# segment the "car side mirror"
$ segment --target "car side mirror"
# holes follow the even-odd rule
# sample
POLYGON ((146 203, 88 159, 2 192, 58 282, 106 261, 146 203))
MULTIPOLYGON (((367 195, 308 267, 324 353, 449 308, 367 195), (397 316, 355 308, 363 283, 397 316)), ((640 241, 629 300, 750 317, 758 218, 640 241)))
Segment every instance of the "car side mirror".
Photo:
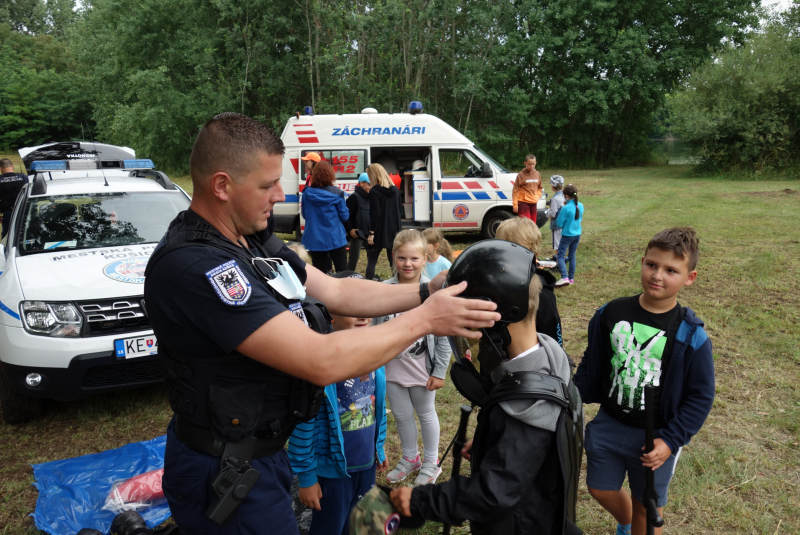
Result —
POLYGON ((482 176, 485 177, 492 177, 493 175, 492 171, 491 166, 488 162, 483 162, 482 176))

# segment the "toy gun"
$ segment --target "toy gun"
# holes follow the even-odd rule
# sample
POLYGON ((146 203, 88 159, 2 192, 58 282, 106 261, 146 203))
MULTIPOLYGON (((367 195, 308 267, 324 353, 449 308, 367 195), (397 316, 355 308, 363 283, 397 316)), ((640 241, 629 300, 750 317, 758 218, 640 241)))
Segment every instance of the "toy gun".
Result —
MULTIPOLYGON (((655 489, 654 476, 654 471, 650 468, 646 468, 646 483, 644 497, 644 505, 646 512, 646 531, 647 535, 654 535, 655 528, 664 526, 664 521, 659 513, 657 505, 659 496, 655 489)), ((645 435, 646 441, 645 448, 647 454, 654 449, 654 418, 653 395, 653 387, 650 385, 644 385, 644 392, 646 422, 645 435)))
MULTIPOLYGON (((460 474, 462 456, 461 451, 466 441, 466 436, 468 421, 472 411, 471 407, 467 405, 461 405, 460 410, 461 410, 459 426, 457 433, 454 439, 453 460, 451 479, 460 474)), ((442 535, 450 535, 451 526, 448 524, 444 524, 443 527, 442 535)))

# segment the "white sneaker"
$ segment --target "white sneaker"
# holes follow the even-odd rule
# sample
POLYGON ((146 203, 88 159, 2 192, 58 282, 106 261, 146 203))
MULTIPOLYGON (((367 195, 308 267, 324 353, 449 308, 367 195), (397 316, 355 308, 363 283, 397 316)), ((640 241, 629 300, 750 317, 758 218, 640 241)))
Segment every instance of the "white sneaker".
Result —
POLYGON ((562 278, 555 283, 555 287, 559 288, 560 287, 569 286, 571 283, 569 279, 567 278, 562 278))
POLYGON ((386 479, 391 483, 399 482, 404 480, 415 471, 419 470, 422 465, 419 454, 418 454, 414 460, 410 460, 403 456, 394 469, 387 474, 386 479))
POLYGON ((423 462, 418 475, 414 483, 415 486, 435 483, 438 477, 442 473, 442 469, 438 465, 438 458, 436 462, 423 462))

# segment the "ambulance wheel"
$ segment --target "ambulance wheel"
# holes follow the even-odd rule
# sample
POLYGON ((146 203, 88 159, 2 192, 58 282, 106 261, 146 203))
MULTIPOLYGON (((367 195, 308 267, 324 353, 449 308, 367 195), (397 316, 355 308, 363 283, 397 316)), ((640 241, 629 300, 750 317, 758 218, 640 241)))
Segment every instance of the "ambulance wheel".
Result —
POLYGON ((498 210, 489 214, 484 221, 483 227, 481 233, 485 239, 495 239, 497 228, 503 221, 513 218, 515 216, 512 212, 505 210, 498 210))
POLYGON ((3 420, 9 424, 19 424, 34 420, 42 416, 45 411, 45 399, 22 395, 15 391, 4 373, 0 371, 0 404, 2 404, 3 420))

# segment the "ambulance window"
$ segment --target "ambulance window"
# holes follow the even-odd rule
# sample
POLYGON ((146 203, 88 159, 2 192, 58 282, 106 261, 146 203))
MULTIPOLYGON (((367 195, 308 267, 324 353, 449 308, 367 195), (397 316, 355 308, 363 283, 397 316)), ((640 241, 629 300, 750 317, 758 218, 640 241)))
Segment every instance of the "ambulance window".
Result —
POLYGON ((301 152, 301 157, 311 152, 315 152, 321 155, 321 158, 331 164, 336 174, 336 179, 349 180, 356 180, 360 174, 365 171, 366 165, 366 150, 326 150, 322 150, 305 150, 301 152))
POLYGON ((439 149, 439 159, 441 171, 441 176, 445 178, 450 177, 480 177, 482 173, 483 162, 471 151, 464 149, 439 149))

